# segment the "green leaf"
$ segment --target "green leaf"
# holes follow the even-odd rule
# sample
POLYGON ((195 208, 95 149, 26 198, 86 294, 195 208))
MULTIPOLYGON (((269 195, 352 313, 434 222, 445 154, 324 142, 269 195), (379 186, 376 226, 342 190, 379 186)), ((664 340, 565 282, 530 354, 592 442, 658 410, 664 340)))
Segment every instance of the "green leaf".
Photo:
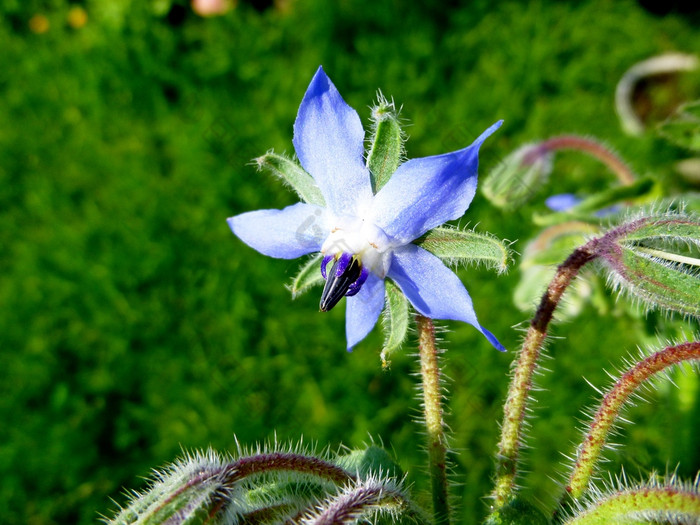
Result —
POLYGON ((283 155, 276 154, 271 151, 255 159, 255 161, 259 170, 265 169, 292 187, 303 201, 312 204, 320 206, 325 206, 325 200, 320 190, 311 176, 296 162, 283 155))
POLYGON ((291 292, 293 297, 296 297, 310 288, 314 286, 322 284, 324 281, 320 271, 321 262, 323 257, 320 253, 313 256, 300 268, 298 273, 288 286, 288 288, 291 292))
POLYGON ((370 171, 374 193, 378 192, 388 181, 398 167, 403 151, 403 137, 398 118, 398 113, 395 108, 393 101, 389 103, 380 93, 378 104, 372 109, 373 135, 370 141, 372 145, 367 158, 367 165, 370 171))
POLYGON ((408 302, 402 291, 391 280, 385 280, 385 284, 387 301, 387 306, 384 310, 384 330, 386 334, 386 339, 380 357, 385 368, 389 366, 388 357, 401 346, 406 338, 409 321, 409 317, 408 302))
POLYGON ((695 101, 682 106, 668 119, 657 127, 658 134, 677 146, 688 149, 692 151, 700 151, 700 101, 695 101))
POLYGON ((504 242, 489 234, 477 233, 470 230, 462 230, 446 227, 439 227, 430 231, 422 237, 414 241, 415 244, 427 250, 442 259, 446 259, 450 262, 460 262, 474 264, 484 264, 500 273, 506 270, 511 259, 510 251, 504 242))

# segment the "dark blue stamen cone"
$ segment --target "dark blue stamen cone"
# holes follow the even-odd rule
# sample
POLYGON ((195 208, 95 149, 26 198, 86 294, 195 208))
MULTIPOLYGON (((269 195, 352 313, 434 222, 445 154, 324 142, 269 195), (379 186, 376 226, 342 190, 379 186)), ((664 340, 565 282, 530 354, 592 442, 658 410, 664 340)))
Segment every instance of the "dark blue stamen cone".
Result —
POLYGON ((320 310, 325 312, 333 308, 347 292, 350 287, 359 279, 362 274, 362 266, 358 259, 347 254, 343 254, 334 263, 327 275, 327 279, 322 294, 320 302, 320 310))

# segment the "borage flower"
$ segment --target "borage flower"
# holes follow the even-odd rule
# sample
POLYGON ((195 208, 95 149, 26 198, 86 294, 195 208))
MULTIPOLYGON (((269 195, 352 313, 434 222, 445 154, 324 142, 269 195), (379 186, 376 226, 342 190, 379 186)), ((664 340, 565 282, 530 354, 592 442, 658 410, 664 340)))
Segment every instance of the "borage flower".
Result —
POLYGON ((469 294, 457 276, 436 256, 414 242, 432 229, 463 215, 474 196, 477 183, 478 150, 483 141, 500 126, 498 122, 485 131, 471 146, 451 153, 405 161, 380 185, 364 156, 364 131, 358 114, 343 99, 323 70, 319 67, 301 103, 294 126, 293 144, 303 171, 296 164, 287 178, 305 201, 280 210, 272 209, 249 212, 227 219, 231 229, 244 242, 264 255, 286 260, 317 252, 323 254, 319 272, 326 281, 319 306, 322 311, 330 311, 345 295, 347 346, 349 350, 367 335, 375 325, 385 305, 385 279, 393 281, 418 312, 426 317, 461 321, 474 325, 499 351, 504 349, 493 335, 479 324, 469 294))

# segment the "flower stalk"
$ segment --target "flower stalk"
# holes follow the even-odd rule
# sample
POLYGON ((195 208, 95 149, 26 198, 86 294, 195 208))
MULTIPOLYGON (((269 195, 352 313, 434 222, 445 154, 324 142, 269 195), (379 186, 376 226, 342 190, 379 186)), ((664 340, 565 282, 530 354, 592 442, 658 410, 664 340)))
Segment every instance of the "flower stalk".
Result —
POLYGON ((431 479, 434 516, 436 525, 450 525, 448 494, 446 461, 447 451, 447 440, 444 427, 441 386, 440 384, 439 351, 436 346, 434 325, 431 319, 419 314, 415 317, 419 338, 419 349, 422 384, 424 415, 428 441, 429 470, 431 479))
POLYGON ((700 342, 691 342, 669 347, 654 354, 639 362, 625 373, 604 396, 578 452, 576 461, 566 488, 567 492, 574 498, 578 499, 584 494, 593 472, 595 464, 599 458, 609 433, 622 408, 632 393, 655 374, 673 365, 681 362, 700 359, 700 342))
POLYGON ((632 184, 635 180, 635 175, 625 163, 625 162, 607 148, 598 142, 590 139, 574 135, 560 135, 562 136, 553 137, 541 142, 528 153, 523 159, 524 164, 532 163, 539 157, 545 154, 550 154, 559 150, 574 150, 583 152, 595 158, 607 166, 617 177, 621 184, 626 185, 632 184))
POLYGON ((493 494, 495 511, 514 499, 518 456, 522 440, 521 436, 528 398, 537 364, 546 335, 548 326, 564 292, 583 266, 597 257, 595 249, 599 239, 593 239, 573 252, 559 267, 542 298, 539 306, 531 323, 516 363, 504 409, 504 415, 497 455, 496 482, 493 494))

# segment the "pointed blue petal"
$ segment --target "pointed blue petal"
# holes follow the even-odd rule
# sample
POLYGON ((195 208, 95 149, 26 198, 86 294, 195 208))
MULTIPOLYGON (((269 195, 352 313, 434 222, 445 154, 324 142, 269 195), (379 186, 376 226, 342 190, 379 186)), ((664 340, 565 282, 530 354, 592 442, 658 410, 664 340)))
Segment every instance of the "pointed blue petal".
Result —
POLYGON ((446 319, 462 321, 470 324, 479 330, 495 348, 502 351, 506 350, 489 331, 482 328, 477 319, 470 296, 458 277, 435 256, 415 245, 409 244, 395 251, 388 275, 401 289, 417 311, 423 315, 435 319, 446 319))
POLYGON ((254 211, 231 217, 227 221, 234 234, 251 247, 263 254, 272 257, 286 259, 293 259, 309 253, 320 251, 321 245, 329 234, 329 229, 327 225, 327 213, 324 208, 304 203, 299 203, 280 210, 272 209, 254 211))
POLYGON ((376 324, 380 314, 383 309, 385 293, 384 281, 375 275, 370 273, 365 283, 357 294, 346 298, 346 326, 347 348, 349 352, 356 344, 363 340, 376 324))
POLYGON ((312 80, 301 103, 294 126, 293 144, 301 165, 315 180, 330 210, 337 215, 357 215, 357 203, 369 201, 372 197, 370 176, 364 160, 364 131, 358 114, 343 99, 322 68, 319 68, 312 80))
POLYGON ((477 183, 478 151, 484 140, 501 126, 501 120, 486 130, 471 146, 458 151, 441 155, 410 160, 401 165, 383 188, 377 193, 374 203, 373 222, 395 241, 405 244, 419 237, 431 229, 463 215, 474 197, 477 183))

